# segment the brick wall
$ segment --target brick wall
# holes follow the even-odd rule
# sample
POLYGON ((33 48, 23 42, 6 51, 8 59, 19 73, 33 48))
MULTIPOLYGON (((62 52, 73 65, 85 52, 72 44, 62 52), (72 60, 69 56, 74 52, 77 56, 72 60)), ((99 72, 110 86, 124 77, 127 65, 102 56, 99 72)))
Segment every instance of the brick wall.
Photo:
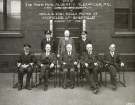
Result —
MULTIPOLYGON (((43 32, 45 29, 49 29, 49 20, 47 20, 41 21, 39 17, 35 15, 36 13, 40 11, 39 9, 35 9, 29 10, 25 8, 24 4, 25 0, 22 0, 22 20, 21 37, 13 37, 10 34, 11 37, 0 37, 0 72, 8 72, 13 70, 16 56, 16 54, 22 51, 23 43, 25 42, 29 42, 32 46, 33 53, 34 52, 41 52, 40 47, 40 42, 43 36, 43 32)), ((134 48, 135 42, 135 37, 113 37, 114 34, 115 36, 114 25, 114 8, 113 1, 115 0, 108 0, 113 3, 111 7, 102 8, 98 8, 97 11, 101 14, 95 20, 91 20, 87 21, 86 26, 86 28, 88 32, 88 38, 93 41, 94 46, 96 50, 100 53, 104 53, 107 49, 109 44, 113 42, 115 42, 118 46, 118 50, 126 56, 126 61, 129 66, 129 70, 135 70, 134 68, 135 62, 135 46, 134 48)), ((82 2, 85 2, 90 1, 90 0, 85 0, 82 2)), ((53 2, 50 0, 45 0, 51 2, 53 2)), ((99 1, 97 0, 91 0, 92 1, 99 1)), ((89 11, 93 11, 91 9, 90 10, 86 10, 89 11)), ((85 10, 82 12, 86 12, 87 11, 85 10)), ((29 0, 29 1, 33 1, 32 0, 29 0)), ((1 34, 0 34, 0 35, 5 36, 1 34)), ((14 36, 16 36, 17 35, 12 35, 14 36)), ((37 0, 33 0, 34 1, 36 1, 37 0)))

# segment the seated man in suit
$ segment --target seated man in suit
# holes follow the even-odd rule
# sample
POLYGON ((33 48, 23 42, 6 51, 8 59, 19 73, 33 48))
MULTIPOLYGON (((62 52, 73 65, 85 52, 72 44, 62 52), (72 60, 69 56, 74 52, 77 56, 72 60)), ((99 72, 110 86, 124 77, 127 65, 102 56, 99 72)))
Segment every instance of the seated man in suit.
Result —
POLYGON ((118 89, 117 88, 116 77, 117 70, 119 70, 121 66, 122 68, 124 65, 124 64, 121 60, 119 54, 116 50, 116 45, 112 43, 109 47, 109 51, 104 55, 104 59, 105 67, 109 70, 111 78, 112 88, 114 90, 118 89))
POLYGON ((75 71, 74 66, 78 64, 76 55, 73 53, 72 46, 71 44, 67 44, 66 47, 66 52, 63 52, 62 56, 61 57, 62 64, 63 74, 64 81, 63 84, 63 88, 68 88, 66 87, 70 85, 70 88, 74 88, 75 82, 75 71))
POLYGON ((26 89, 31 90, 30 79, 32 75, 32 67, 36 60, 35 59, 35 58, 30 51, 31 46, 29 44, 25 44, 24 47, 24 51, 19 57, 18 62, 17 60, 18 74, 18 90, 21 90, 23 86, 23 77, 25 73, 27 74, 26 81, 26 89))
POLYGON ((64 38, 62 38, 59 40, 58 49, 58 54, 60 55, 64 52, 66 52, 66 48, 67 44, 71 44, 72 46, 72 50, 75 54, 75 47, 74 40, 70 37, 70 33, 69 30, 65 30, 64 33, 64 38))
POLYGON ((87 52, 84 52, 83 56, 81 57, 81 61, 80 61, 82 65, 84 65, 85 68, 86 78, 88 81, 90 86, 93 90, 94 93, 97 94, 99 90, 98 89, 98 74, 99 70, 98 72, 99 68, 99 64, 101 63, 99 63, 97 54, 93 51, 93 47, 92 44, 88 43, 86 46, 86 48, 87 52))
POLYGON ((40 56, 40 62, 39 63, 41 67, 40 81, 40 83, 43 77, 44 80, 44 90, 47 90, 48 88, 48 76, 51 71, 49 70, 54 70, 54 67, 56 62, 56 58, 54 53, 51 53, 51 45, 50 44, 46 44, 45 48, 43 49, 45 49, 43 53, 42 51, 42 54, 40 56))
POLYGON ((55 50, 55 46, 54 48, 55 44, 54 42, 55 42, 51 35, 52 32, 49 30, 47 31, 45 31, 45 36, 41 41, 41 50, 44 51, 46 49, 44 49, 46 45, 46 44, 50 44, 52 48, 51 49, 54 54, 55 50))

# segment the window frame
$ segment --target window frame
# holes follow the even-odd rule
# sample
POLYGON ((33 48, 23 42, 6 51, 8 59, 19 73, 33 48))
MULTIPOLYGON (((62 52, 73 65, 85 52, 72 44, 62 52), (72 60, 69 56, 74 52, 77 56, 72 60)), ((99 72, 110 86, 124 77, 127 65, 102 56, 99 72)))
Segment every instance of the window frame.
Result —
MULTIPOLYGON (((3 29, 0 30, 0 37, 5 37, 3 38, 10 37, 23 37, 22 32, 21 34, 21 29, 16 30, 15 29, 13 30, 8 30, 7 27, 7 23, 8 19, 7 21, 8 16, 6 15, 8 15, 7 12, 7 0, 3 0, 3 29)), ((20 15, 21 17, 21 12, 20 15)), ((21 23, 21 18, 20 21, 21 23)), ((21 24, 20 27, 21 28, 21 24)))
MULTIPOLYGON (((126 29, 121 29, 117 30, 115 26, 115 18, 116 14, 115 9, 118 9, 116 8, 115 7, 114 5, 114 35, 111 36, 114 37, 135 37, 135 28, 134 30, 132 26, 133 24, 132 25, 133 17, 133 8, 132 4, 133 0, 129 0, 129 21, 128 19, 129 23, 127 24, 130 26, 126 29)), ((115 2, 115 1, 114 0, 114 2, 115 2)))

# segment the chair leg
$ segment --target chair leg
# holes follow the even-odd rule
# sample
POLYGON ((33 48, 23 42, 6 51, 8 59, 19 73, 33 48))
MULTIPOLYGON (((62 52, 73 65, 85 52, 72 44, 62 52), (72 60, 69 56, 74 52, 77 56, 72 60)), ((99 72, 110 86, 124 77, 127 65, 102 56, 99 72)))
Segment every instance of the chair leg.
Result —
POLYGON ((120 81, 120 72, 118 72, 119 78, 119 83, 120 81))
POLYGON ((125 74, 123 70, 122 75, 123 81, 120 81, 121 84, 125 87, 126 87, 125 74))
POLYGON ((125 87, 126 87, 125 74, 124 69, 123 67, 122 74, 122 82, 120 79, 120 71, 119 74, 119 83, 125 87))
POLYGON ((97 81, 99 81, 99 86, 101 86, 102 82, 102 72, 99 73, 100 78, 101 79, 97 81))
POLYGON ((59 71, 58 77, 59 75, 58 79, 59 77, 59 88, 61 85, 61 80, 60 69, 59 71))
POLYGON ((56 87, 57 77, 57 70, 55 70, 54 75, 54 89, 56 87))
POLYGON ((107 72, 105 70, 105 88, 107 85, 107 72))
POLYGON ((31 80, 30 84, 33 89, 34 86, 33 77, 33 73, 32 72, 31 80))
POLYGON ((58 83, 58 68, 56 71, 56 82, 55 80, 56 83, 56 87, 58 83))
POLYGON ((126 87, 126 83, 125 76, 125 72, 123 70, 123 77, 124 87, 126 87))
POLYGON ((13 86, 11 87, 16 88, 17 88, 18 84, 18 82, 15 83, 16 75, 15 71, 13 74, 13 81, 12 82, 13 86))
POLYGON ((35 82, 35 87, 37 87, 37 76, 38 75, 37 72, 37 67, 36 69, 36 73, 35 77, 36 77, 35 79, 36 83, 35 82))
POLYGON ((79 74, 77 70, 76 75, 76 77, 75 75, 77 82, 76 80, 76 85, 79 86, 79 74))

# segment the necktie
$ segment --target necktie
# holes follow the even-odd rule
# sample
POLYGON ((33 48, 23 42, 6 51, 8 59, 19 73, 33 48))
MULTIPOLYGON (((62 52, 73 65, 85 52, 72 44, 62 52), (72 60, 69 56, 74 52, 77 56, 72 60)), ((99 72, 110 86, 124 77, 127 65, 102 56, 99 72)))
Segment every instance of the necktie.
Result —
POLYGON ((46 56, 49 56, 49 52, 48 53, 47 51, 46 56))
POLYGON ((51 39, 47 38, 47 42, 51 41, 49 40, 51 39))
POLYGON ((68 52, 68 55, 71 55, 71 52, 68 52))
POLYGON ((91 52, 88 52, 89 55, 91 55, 91 52))
POLYGON ((114 56, 114 52, 111 52, 111 56, 113 57, 114 56))

